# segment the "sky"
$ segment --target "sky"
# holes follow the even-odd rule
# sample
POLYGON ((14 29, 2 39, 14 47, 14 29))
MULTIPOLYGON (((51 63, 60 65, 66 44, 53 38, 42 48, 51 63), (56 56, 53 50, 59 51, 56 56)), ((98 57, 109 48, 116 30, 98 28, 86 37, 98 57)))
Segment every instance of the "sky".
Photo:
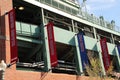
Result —
MULTIPOLYGON (((101 16, 105 17, 104 18, 104 20, 111 22, 111 20, 114 20, 116 25, 119 26, 120 29, 120 0, 86 0, 86 4, 87 12, 90 12, 88 13, 93 14, 98 17, 101 16)), ((83 0, 79 0, 79 3, 82 4, 83 0)))

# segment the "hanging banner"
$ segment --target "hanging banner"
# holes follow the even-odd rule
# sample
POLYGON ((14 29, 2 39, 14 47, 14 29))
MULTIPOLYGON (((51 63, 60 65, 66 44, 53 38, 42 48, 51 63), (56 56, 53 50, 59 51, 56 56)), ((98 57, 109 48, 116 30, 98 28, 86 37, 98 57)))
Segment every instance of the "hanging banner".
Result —
POLYGON ((85 69, 85 65, 87 64, 88 66, 88 59, 87 52, 85 46, 84 37, 82 32, 78 34, 77 35, 78 41, 80 53, 82 64, 83 69, 85 69))
POLYGON ((53 22, 49 22, 47 25, 47 29, 48 39, 49 46, 50 56, 51 63, 51 67, 56 67, 58 63, 57 55, 56 50, 56 46, 54 38, 54 34, 53 25, 54 27, 53 22))
POLYGON ((100 41, 102 53, 102 56, 104 65, 106 72, 109 68, 110 64, 110 54, 109 56, 107 45, 106 38, 102 39, 100 41))
POLYGON ((119 54, 120 57, 120 45, 117 46, 117 47, 119 54))
POLYGON ((0 28, 1 26, 1 6, 0 8, 0 28))
POLYGON ((10 37, 10 46, 11 60, 11 64, 12 64, 16 63, 18 59, 18 55, 17 44, 16 35, 16 31, 15 18, 15 11, 13 8, 12 10, 8 12, 9 23, 10 37))

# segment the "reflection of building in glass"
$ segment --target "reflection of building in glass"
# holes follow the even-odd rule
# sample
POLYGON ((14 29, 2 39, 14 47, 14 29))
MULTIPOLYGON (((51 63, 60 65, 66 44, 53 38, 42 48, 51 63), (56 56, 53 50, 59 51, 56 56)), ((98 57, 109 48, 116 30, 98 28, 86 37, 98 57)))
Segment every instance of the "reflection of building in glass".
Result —
MULTIPOLYGON (((17 38, 18 58, 16 65, 14 63, 11 67, 13 68, 6 70, 5 79, 7 80, 11 79, 11 76, 19 80, 25 79, 28 80, 34 79, 35 80, 43 79, 47 80, 49 78, 57 80, 57 78, 61 79, 76 80, 75 74, 76 75, 86 74, 85 73, 85 67, 83 71, 83 68, 82 63, 81 52, 82 51, 79 51, 84 49, 86 55, 92 57, 99 58, 103 60, 102 56, 103 56, 101 47, 100 42, 100 40, 106 38, 105 46, 107 43, 108 53, 110 56, 110 61, 113 61, 114 71, 120 71, 120 63, 119 52, 117 47, 115 47, 119 45, 120 37, 120 32, 117 28, 116 30, 115 21, 112 20, 111 22, 106 21, 103 16, 97 17, 92 14, 87 13, 82 11, 80 6, 77 2, 77 0, 11 0, 7 1, 3 0, 3 2, 0 0, 0 54, 0 60, 5 60, 6 63, 10 63, 11 56, 10 47, 10 42, 9 25, 8 14, 5 13, 8 12, 14 8, 15 8, 16 22, 15 22, 17 38), (51 60, 55 60, 57 59, 58 60, 54 62, 58 65, 56 66, 51 66, 51 60), (77 36, 78 33, 82 33, 83 38, 82 36, 79 40, 77 36), (51 28, 47 25, 52 22, 54 24, 51 28), (54 58, 53 54, 56 54, 57 58, 54 58), (66 74, 73 74, 70 76, 66 76, 66 74), (43 73, 45 72, 52 72, 50 73, 43 73), (61 75, 57 74, 61 72, 61 75), (9 74, 12 72, 14 74, 9 74), (4 7, 7 6, 9 7, 4 7), (81 47, 82 49, 79 48, 81 47), (50 57, 52 56, 53 58, 50 57), (75 77, 70 77, 73 76, 75 77)), ((105 74, 105 70, 103 62, 101 62, 102 69, 104 74, 105 74)), ((89 58, 87 62, 90 62, 89 58)))

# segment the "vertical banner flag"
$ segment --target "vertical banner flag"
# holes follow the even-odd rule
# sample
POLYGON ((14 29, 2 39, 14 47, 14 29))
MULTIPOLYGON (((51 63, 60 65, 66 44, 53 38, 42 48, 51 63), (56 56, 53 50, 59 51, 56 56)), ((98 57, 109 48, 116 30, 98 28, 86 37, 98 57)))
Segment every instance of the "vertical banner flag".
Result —
POLYGON ((110 64, 110 54, 109 56, 107 45, 106 38, 102 39, 101 38, 100 43, 102 52, 102 56, 104 65, 106 72, 109 68, 110 64))
POLYGON ((17 63, 15 62, 18 60, 18 56, 17 51, 18 53, 17 48, 17 44, 16 40, 17 42, 16 37, 16 32, 15 19, 15 10, 13 8, 12 10, 8 12, 9 23, 10 37, 10 46, 11 60, 11 64, 17 63))
POLYGON ((47 30, 48 38, 49 48, 50 54, 51 66, 53 67, 57 66, 58 63, 56 50, 56 46, 54 38, 54 34, 53 25, 54 27, 53 22, 49 22, 47 25, 47 30))
POLYGON ((80 53, 82 64, 83 69, 85 69, 85 65, 88 64, 88 59, 87 52, 85 46, 84 37, 82 32, 81 32, 77 34, 78 41, 80 53))
POLYGON ((119 55, 120 57, 120 45, 118 45, 117 47, 118 49, 119 55))

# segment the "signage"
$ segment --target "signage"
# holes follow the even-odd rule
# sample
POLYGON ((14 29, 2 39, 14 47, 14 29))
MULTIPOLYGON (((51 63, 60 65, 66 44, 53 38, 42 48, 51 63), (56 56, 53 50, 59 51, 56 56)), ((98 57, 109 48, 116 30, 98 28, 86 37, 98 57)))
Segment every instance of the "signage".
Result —
POLYGON ((49 22, 47 25, 47 29, 48 39, 49 47, 50 55, 51 65, 52 67, 56 67, 58 63, 56 50, 56 46, 54 38, 54 33, 53 26, 54 26, 53 22, 49 22))
POLYGON ((100 41, 102 53, 102 56, 104 65, 106 72, 109 68, 110 64, 110 54, 109 56, 107 45, 106 38, 102 39, 100 41))
POLYGON ((77 35, 78 41, 80 53, 82 64, 83 69, 85 69, 85 65, 88 64, 88 59, 87 52, 85 46, 84 37, 82 32, 78 34, 77 35))
POLYGON ((8 12, 9 21, 9 25, 10 37, 10 46, 11 60, 11 64, 17 63, 16 62, 18 59, 18 55, 17 46, 16 33, 15 19, 15 10, 13 8, 12 10, 8 12))

